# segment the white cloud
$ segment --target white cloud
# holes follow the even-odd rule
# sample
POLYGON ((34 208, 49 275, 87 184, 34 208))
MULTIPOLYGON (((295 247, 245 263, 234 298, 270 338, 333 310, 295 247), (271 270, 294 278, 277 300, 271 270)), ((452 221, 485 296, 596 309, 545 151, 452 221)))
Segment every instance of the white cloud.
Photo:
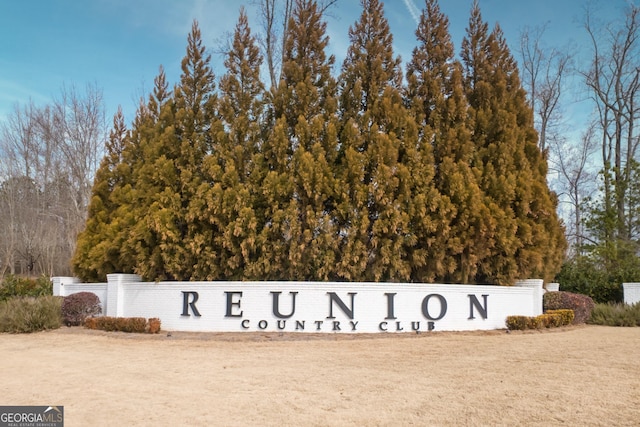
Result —
POLYGON ((417 24, 419 24, 421 12, 420 11, 415 5, 413 1, 414 0, 404 0, 404 3, 409 12, 416 23, 417 24))

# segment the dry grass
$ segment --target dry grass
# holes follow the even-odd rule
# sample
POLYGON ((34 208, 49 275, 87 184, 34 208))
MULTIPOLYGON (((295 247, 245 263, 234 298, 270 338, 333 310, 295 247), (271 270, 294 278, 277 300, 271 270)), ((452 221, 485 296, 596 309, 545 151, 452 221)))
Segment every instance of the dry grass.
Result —
POLYGON ((3 405, 64 405, 66 426, 154 425, 295 426, 516 425, 638 425, 640 414, 640 329, 587 326, 540 332, 427 333, 418 335, 377 335, 237 334, 163 333, 159 335, 136 335, 69 328, 26 335, 0 335, 0 359, 3 363, 0 390, 3 405))

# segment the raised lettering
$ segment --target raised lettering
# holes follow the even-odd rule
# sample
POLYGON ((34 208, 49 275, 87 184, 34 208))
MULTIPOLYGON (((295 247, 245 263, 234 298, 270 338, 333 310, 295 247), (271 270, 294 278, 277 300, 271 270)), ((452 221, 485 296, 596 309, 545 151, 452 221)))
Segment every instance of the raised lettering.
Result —
POLYGON ((480 302, 476 296, 472 294, 469 294, 470 308, 469 320, 471 319, 475 319, 474 312, 474 306, 476 310, 477 309, 483 319, 487 319, 488 315, 488 308, 487 301, 488 295, 484 294, 482 295, 484 304, 483 307, 480 302))
POLYGON ((251 322, 247 319, 244 319, 241 323, 241 327, 244 329, 249 329, 249 322, 251 322))
POLYGON ((425 317, 429 320, 434 321, 442 319, 445 315, 447 311, 447 302, 445 298, 441 295, 437 294, 429 294, 423 299, 422 306, 422 312, 425 317), (432 297, 434 297, 438 299, 440 303, 440 314, 436 317, 431 316, 429 310, 429 302, 432 297))
POLYGON ((237 291, 230 291, 225 292, 226 296, 226 312, 225 317, 242 317, 243 313, 242 311, 234 313, 231 310, 235 307, 239 309, 241 304, 240 298, 234 302, 233 297, 236 296, 242 297, 243 292, 237 291))
POLYGON ((304 330, 305 326, 305 321, 296 321, 296 325, 295 329, 298 330, 304 330))
POLYGON ((190 316, 189 311, 189 307, 196 317, 200 317, 201 315, 198 310, 195 304, 198 300, 199 296, 198 292, 192 291, 182 291, 183 297, 183 307, 182 316, 190 316), (191 300, 189 301, 190 296, 191 300))
POLYGON ((380 322, 379 326, 379 330, 381 331, 385 331, 386 333, 387 329, 387 322, 383 322, 385 321, 381 322, 380 322))
POLYGON ((356 327, 358 323, 358 321, 355 322, 351 321, 350 320, 350 324, 352 329, 350 330, 355 331, 356 331, 356 327))
POLYGON ((395 315, 394 314, 394 298, 396 294, 397 293, 386 293, 384 294, 387 298, 387 315, 386 320, 392 320, 396 319, 395 315))
POLYGON ((354 298, 357 293, 348 293, 351 299, 351 306, 349 309, 346 305, 338 295, 334 292, 326 292, 329 296, 329 315, 326 319, 335 319, 335 316, 333 314, 334 301, 338 306, 349 319, 354 319, 354 298))
POLYGON ((286 315, 281 313, 279 309, 279 299, 281 292, 270 292, 273 296, 272 301, 272 309, 274 316, 281 319, 285 319, 289 318, 293 316, 295 312, 296 298, 297 292, 288 292, 292 296, 291 311, 290 313, 286 315))

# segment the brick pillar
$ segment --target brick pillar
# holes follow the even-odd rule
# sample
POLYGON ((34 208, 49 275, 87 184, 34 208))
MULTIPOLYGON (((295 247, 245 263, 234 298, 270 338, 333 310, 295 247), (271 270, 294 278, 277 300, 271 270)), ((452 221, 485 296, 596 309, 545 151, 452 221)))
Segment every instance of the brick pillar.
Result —
POLYGON ((524 280, 516 281, 515 286, 522 287, 532 288, 534 292, 533 293, 532 307, 533 313, 532 315, 535 316, 539 315, 543 313, 543 279, 528 279, 524 280))
POLYGON ((624 301, 627 304, 631 305, 640 302, 640 283, 623 283, 624 301))
POLYGON ((106 316, 115 317, 124 317, 124 306, 123 289, 126 283, 134 283, 141 282, 141 277, 134 274, 107 274, 107 291, 106 306, 103 311, 106 316))

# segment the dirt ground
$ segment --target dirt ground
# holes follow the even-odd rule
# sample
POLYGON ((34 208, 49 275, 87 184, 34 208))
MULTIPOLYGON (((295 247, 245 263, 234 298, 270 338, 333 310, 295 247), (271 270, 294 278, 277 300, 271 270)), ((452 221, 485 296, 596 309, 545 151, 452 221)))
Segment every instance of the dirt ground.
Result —
POLYGON ((77 327, 23 335, 0 334, 0 405, 64 405, 65 426, 364 426, 533 425, 628 426, 640 424, 640 328, 581 326, 546 331, 510 332, 501 331, 456 333, 439 332, 408 335, 213 334, 166 332, 154 336, 92 331, 77 327))

